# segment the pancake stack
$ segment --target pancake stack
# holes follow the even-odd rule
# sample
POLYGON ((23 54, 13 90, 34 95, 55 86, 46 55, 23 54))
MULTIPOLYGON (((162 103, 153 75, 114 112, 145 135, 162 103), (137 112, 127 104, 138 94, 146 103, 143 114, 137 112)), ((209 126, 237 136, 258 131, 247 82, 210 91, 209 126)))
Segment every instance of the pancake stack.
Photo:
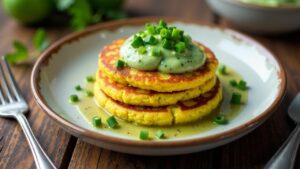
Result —
POLYGON ((155 71, 142 71, 126 66, 122 68, 116 68, 115 63, 121 58, 120 53, 120 48, 126 39, 120 39, 108 45, 99 53, 99 69, 96 76, 96 81, 94 89, 95 98, 97 102, 115 116, 121 119, 131 122, 143 125, 161 126, 179 124, 191 122, 199 119, 212 112, 219 104, 222 99, 222 87, 215 73, 218 65, 218 61, 210 50, 202 44, 196 43, 204 52, 206 59, 205 63, 201 68, 189 73, 177 74, 165 74, 155 71))

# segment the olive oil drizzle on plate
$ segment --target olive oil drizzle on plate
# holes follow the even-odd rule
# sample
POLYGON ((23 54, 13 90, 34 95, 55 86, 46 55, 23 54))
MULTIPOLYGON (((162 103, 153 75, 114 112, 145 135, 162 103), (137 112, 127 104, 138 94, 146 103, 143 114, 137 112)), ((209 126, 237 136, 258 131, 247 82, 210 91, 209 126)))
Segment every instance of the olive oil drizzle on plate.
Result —
MULTIPOLYGON (((199 133, 207 131, 216 127, 221 126, 214 123, 213 120, 216 116, 220 114, 224 115, 229 122, 239 115, 239 114, 247 104, 248 90, 240 90, 230 85, 230 81, 234 80, 238 81, 243 79, 239 74, 232 69, 227 67, 226 70, 227 73, 224 75, 217 74, 220 80, 223 87, 223 100, 220 106, 215 110, 207 116, 195 122, 187 124, 170 126, 143 126, 130 123, 120 119, 117 119, 119 124, 118 128, 114 129, 109 128, 106 123, 106 119, 110 117, 111 115, 104 112, 98 107, 93 97, 88 97, 83 94, 85 93, 80 94, 80 101, 75 104, 82 115, 91 126, 93 117, 98 116, 102 119, 102 125, 94 129, 99 130, 104 130, 125 136, 134 139, 139 139, 140 131, 148 131, 150 139, 156 139, 155 134, 158 130, 162 130, 165 135, 165 139, 171 138, 188 136, 199 133), (233 92, 239 92, 242 96, 242 104, 234 105, 230 103, 231 96, 233 92)), ((87 83, 84 90, 93 90, 93 83, 87 83)))

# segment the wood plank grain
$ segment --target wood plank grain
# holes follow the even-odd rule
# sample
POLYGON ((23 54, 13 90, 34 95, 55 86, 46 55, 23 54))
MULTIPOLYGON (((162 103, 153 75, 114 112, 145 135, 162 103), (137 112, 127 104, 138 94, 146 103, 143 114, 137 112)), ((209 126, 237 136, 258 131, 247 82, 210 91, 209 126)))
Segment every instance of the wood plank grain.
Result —
POLYGON ((115 152, 97 147, 81 141, 78 141, 71 161, 68 169, 82 169, 86 168, 93 169, 146 169, 157 169, 161 168, 166 169, 171 169, 175 168, 182 169, 193 168, 210 169, 215 168, 215 159, 214 151, 210 150, 199 153, 185 155, 156 157, 146 156, 131 155, 122 153, 115 152))
MULTIPOLYGON (((285 99, 273 116, 257 129, 243 138, 221 147, 198 153, 177 156, 159 157, 151 157, 131 155, 109 151, 94 146, 80 141, 66 133, 43 114, 33 100, 28 80, 30 75, 31 66, 23 66, 15 67, 13 71, 16 75, 16 78, 21 87, 22 91, 29 102, 31 111, 28 115, 29 121, 37 138, 49 156, 59 168, 104 168, 168 168, 195 168, 254 169, 262 168, 265 164, 282 144, 289 134, 295 125, 288 117, 286 113, 288 105, 292 99, 300 89, 300 68, 299 64, 300 42, 300 32, 288 35, 276 36, 261 36, 250 34, 254 38, 261 42, 275 54, 282 63, 287 72, 288 82, 288 88, 285 99)), ((183 17, 210 21, 231 27, 226 21, 212 13, 204 2, 200 0, 191 0, 187 1, 177 0, 127 0, 125 8, 132 16, 146 16, 153 15, 183 17)), ((0 168, 35 168, 30 150, 22 132, 20 128, 14 120, 6 119, 0 119, 0 168)), ((0 9, 0 54, 3 54, 11 50, 11 42, 17 38, 31 47, 30 42, 35 29, 23 27, 15 22, 7 19, 0 9)), ((57 39, 68 32, 67 30, 55 27, 48 27, 47 31, 53 41, 57 39)), ((297 162, 295 168, 300 168, 300 155, 298 152, 297 162)))
POLYGON ((0 25, 4 23, 8 18, 4 15, 4 11, 2 3, 0 3, 0 25))
MULTIPOLYGON (((13 73, 15 74, 16 80, 22 91, 24 96, 29 103, 30 111, 27 115, 30 124, 37 139, 46 152, 53 161, 56 166, 65 168, 69 161, 76 142, 76 138, 72 137, 61 129, 48 118, 41 110, 34 101, 31 91, 29 82, 31 70, 32 69, 31 65, 17 66, 13 68, 13 73), (67 164, 63 163, 67 161, 67 164)), ((15 120, 0 118, 0 168, 14 168, 19 169, 36 168, 33 159, 30 149, 23 133, 20 127, 15 120)), ((11 20, 3 19, 1 18, 6 18, 0 10, 0 55, 3 55, 11 50, 11 45, 14 39, 18 39, 24 43, 30 48, 32 47, 31 43, 33 34, 35 30, 34 28, 24 27, 11 20)), ((49 28, 47 31, 51 41, 58 39, 62 34, 66 34, 66 30, 57 31, 55 28, 49 28)))
POLYGON ((210 21, 212 21, 214 16, 204 0, 189 0, 185 1, 179 0, 150 0, 152 1, 146 0, 127 0, 125 6, 125 10, 129 12, 132 16, 170 16, 184 18, 189 18, 210 21))

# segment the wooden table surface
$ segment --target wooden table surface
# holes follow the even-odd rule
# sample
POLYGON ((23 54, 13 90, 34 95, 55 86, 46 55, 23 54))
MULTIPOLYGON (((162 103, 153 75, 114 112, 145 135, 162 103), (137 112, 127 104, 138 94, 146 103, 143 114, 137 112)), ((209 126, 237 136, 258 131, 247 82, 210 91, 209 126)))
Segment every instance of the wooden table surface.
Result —
MULTIPOLYGON (((173 168, 190 169, 194 168, 209 169, 251 169, 262 168, 281 145, 295 126, 295 124, 287 117, 287 109, 289 104, 300 88, 300 31, 291 34, 278 36, 261 36, 248 34, 259 41, 275 54, 284 67, 287 73, 288 84, 286 95, 281 105, 267 121, 251 133, 229 144, 209 150, 197 153, 177 156, 157 157, 138 156, 119 153, 103 149, 81 141, 67 133, 59 127, 47 117, 34 101, 33 96, 31 92, 29 80, 32 66, 17 66, 13 67, 13 71, 24 95, 30 106, 30 111, 27 116, 34 133, 41 145, 57 167, 62 169, 66 168, 111 169, 118 168, 122 169, 147 168, 151 169, 156 168, 169 169, 173 168)), ((166 16, 171 16, 203 20, 217 24, 231 26, 222 17, 218 16, 211 11, 204 1, 198 0, 126 0, 125 8, 132 16, 147 16, 151 15, 166 16)), ((0 118, 0 168, 15 168, 19 169, 36 168, 28 144, 20 127, 14 120, 0 118)), ((35 29, 21 26, 4 15, 2 10, 0 10, 0 56, 10 51, 13 39, 18 39, 27 44, 31 48, 31 39, 35 29)), ((69 33, 69 29, 50 26, 46 28, 52 42, 69 33)), ((295 168, 300 168, 300 152, 298 155, 295 168)))

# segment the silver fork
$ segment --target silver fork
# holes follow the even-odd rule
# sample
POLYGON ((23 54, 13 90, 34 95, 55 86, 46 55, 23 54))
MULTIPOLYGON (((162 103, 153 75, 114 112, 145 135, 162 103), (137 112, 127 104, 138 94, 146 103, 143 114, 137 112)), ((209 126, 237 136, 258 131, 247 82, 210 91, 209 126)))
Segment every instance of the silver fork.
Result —
POLYGON ((6 61, 4 55, 0 59, 0 117, 6 117, 15 118, 19 123, 24 132, 28 142, 29 142, 30 148, 33 154, 37 168, 42 169, 54 169, 56 168, 39 144, 34 135, 24 114, 29 110, 28 106, 19 89, 14 79, 11 71, 7 62, 6 61))

